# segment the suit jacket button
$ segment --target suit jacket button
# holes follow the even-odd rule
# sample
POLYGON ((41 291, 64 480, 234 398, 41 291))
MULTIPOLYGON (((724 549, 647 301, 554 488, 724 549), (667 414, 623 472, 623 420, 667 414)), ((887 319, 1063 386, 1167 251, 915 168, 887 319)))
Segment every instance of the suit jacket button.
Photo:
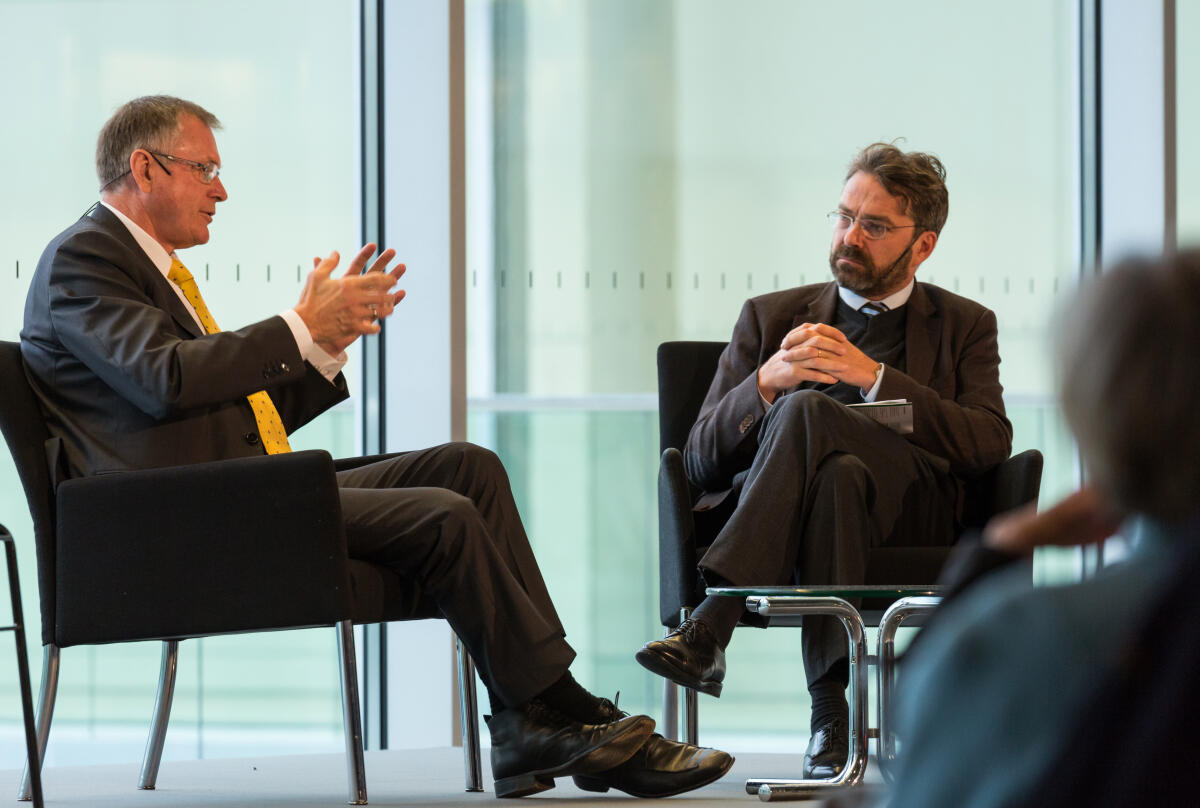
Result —
POLYGON ((279 366, 279 370, 284 373, 286 373, 290 371, 289 365, 285 362, 281 362, 279 366))
POLYGON ((745 434, 753 424, 755 421, 754 415, 746 415, 739 425, 738 429, 740 434, 745 434))
POLYGON ((249 445, 253 446, 258 444, 260 439, 258 434, 252 432, 248 432, 243 435, 245 440, 249 445))

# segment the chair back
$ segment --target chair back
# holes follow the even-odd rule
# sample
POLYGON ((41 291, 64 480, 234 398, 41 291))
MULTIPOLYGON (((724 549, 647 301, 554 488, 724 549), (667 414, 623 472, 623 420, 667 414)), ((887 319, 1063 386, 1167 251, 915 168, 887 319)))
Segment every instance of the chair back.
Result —
POLYGON ((1043 468, 1043 454, 1035 449, 1029 449, 1013 456, 967 483, 963 513, 963 528, 982 528, 994 516, 1037 501, 1043 468))
POLYGON ((710 341, 672 341, 661 343, 657 351, 660 454, 669 447, 682 450, 717 370, 719 359, 727 343, 710 341))
POLYGON ((0 341, 0 416, 0 425, 23 486, 34 528, 42 624, 43 643, 53 642, 53 628, 55 624, 55 551, 54 494, 46 456, 46 442, 50 437, 40 407, 27 378, 19 342, 0 341))

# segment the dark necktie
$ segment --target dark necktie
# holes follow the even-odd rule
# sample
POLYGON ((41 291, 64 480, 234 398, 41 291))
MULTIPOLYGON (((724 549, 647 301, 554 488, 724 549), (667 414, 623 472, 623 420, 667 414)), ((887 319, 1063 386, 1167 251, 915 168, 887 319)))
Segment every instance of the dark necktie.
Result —
POLYGON ((871 317, 889 310, 887 306, 881 302, 869 301, 860 307, 859 311, 868 316, 871 317))

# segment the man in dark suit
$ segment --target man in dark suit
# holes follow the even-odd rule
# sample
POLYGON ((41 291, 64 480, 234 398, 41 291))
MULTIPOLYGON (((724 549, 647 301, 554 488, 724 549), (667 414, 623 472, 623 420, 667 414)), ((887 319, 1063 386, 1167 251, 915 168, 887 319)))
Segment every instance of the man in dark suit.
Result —
MULTIPOLYGON (((829 259, 835 281, 759 296, 745 304, 683 453, 689 477, 703 492, 696 509, 726 508, 732 515, 699 562, 707 584, 862 584, 867 548, 884 544, 948 544, 954 540, 962 481, 1004 460, 1011 450, 1011 426, 1006 419, 999 380, 996 317, 976 303, 915 279, 917 268, 932 254, 949 209, 943 167, 936 157, 877 143, 863 150, 851 164, 837 210, 829 214, 835 233, 829 259), (913 431, 901 435, 846 405, 897 399, 912 401, 913 431)), ((848 649, 844 630, 834 618, 808 618, 801 638, 812 704, 812 734, 805 760, 805 777, 828 778, 838 775, 848 754, 848 649)), ((637 654, 640 664, 678 683, 718 696, 725 673, 724 649, 743 610, 739 599, 709 597, 666 639, 650 642, 637 654)))
MULTIPOLYGON (((217 204, 226 198, 213 131, 220 122, 202 107, 175 97, 138 98, 120 108, 102 129, 96 150, 102 201, 47 246, 30 285, 21 336, 23 358, 53 436, 48 451, 56 475, 82 476, 289 451, 286 435, 349 394, 341 370, 347 347, 363 334, 375 333, 405 293, 393 290, 405 267, 387 268, 395 253, 387 249, 368 265, 376 246, 364 246, 343 275, 334 276, 338 253, 315 262, 298 303, 281 314, 234 331, 221 331, 176 250, 206 243, 217 204)), ((338 474, 349 555, 377 562, 418 583, 437 603, 476 661, 491 700, 492 764, 497 796, 521 796, 553 787, 554 777, 577 775, 587 787, 666 795, 694 788, 721 776, 733 760, 723 752, 669 742, 654 734, 649 717, 626 715, 576 684, 568 669, 573 657, 521 523, 505 472, 494 454, 468 444, 447 444, 338 474)))

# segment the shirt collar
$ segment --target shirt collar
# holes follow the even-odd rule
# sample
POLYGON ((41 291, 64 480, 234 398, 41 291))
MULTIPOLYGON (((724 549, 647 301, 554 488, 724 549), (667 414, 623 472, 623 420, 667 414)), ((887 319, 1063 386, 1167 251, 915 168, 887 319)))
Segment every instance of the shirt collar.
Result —
POLYGON ((165 277, 172 266, 172 258, 159 243, 131 219, 121 211, 105 202, 101 201, 100 204, 113 213, 124 224, 148 258, 165 277))
MULTIPOLYGON (((915 286, 915 277, 904 288, 876 302, 883 303, 890 311, 904 306, 910 298, 915 286)), ((860 309, 869 299, 839 285, 838 290, 841 300, 856 311, 860 309)))

